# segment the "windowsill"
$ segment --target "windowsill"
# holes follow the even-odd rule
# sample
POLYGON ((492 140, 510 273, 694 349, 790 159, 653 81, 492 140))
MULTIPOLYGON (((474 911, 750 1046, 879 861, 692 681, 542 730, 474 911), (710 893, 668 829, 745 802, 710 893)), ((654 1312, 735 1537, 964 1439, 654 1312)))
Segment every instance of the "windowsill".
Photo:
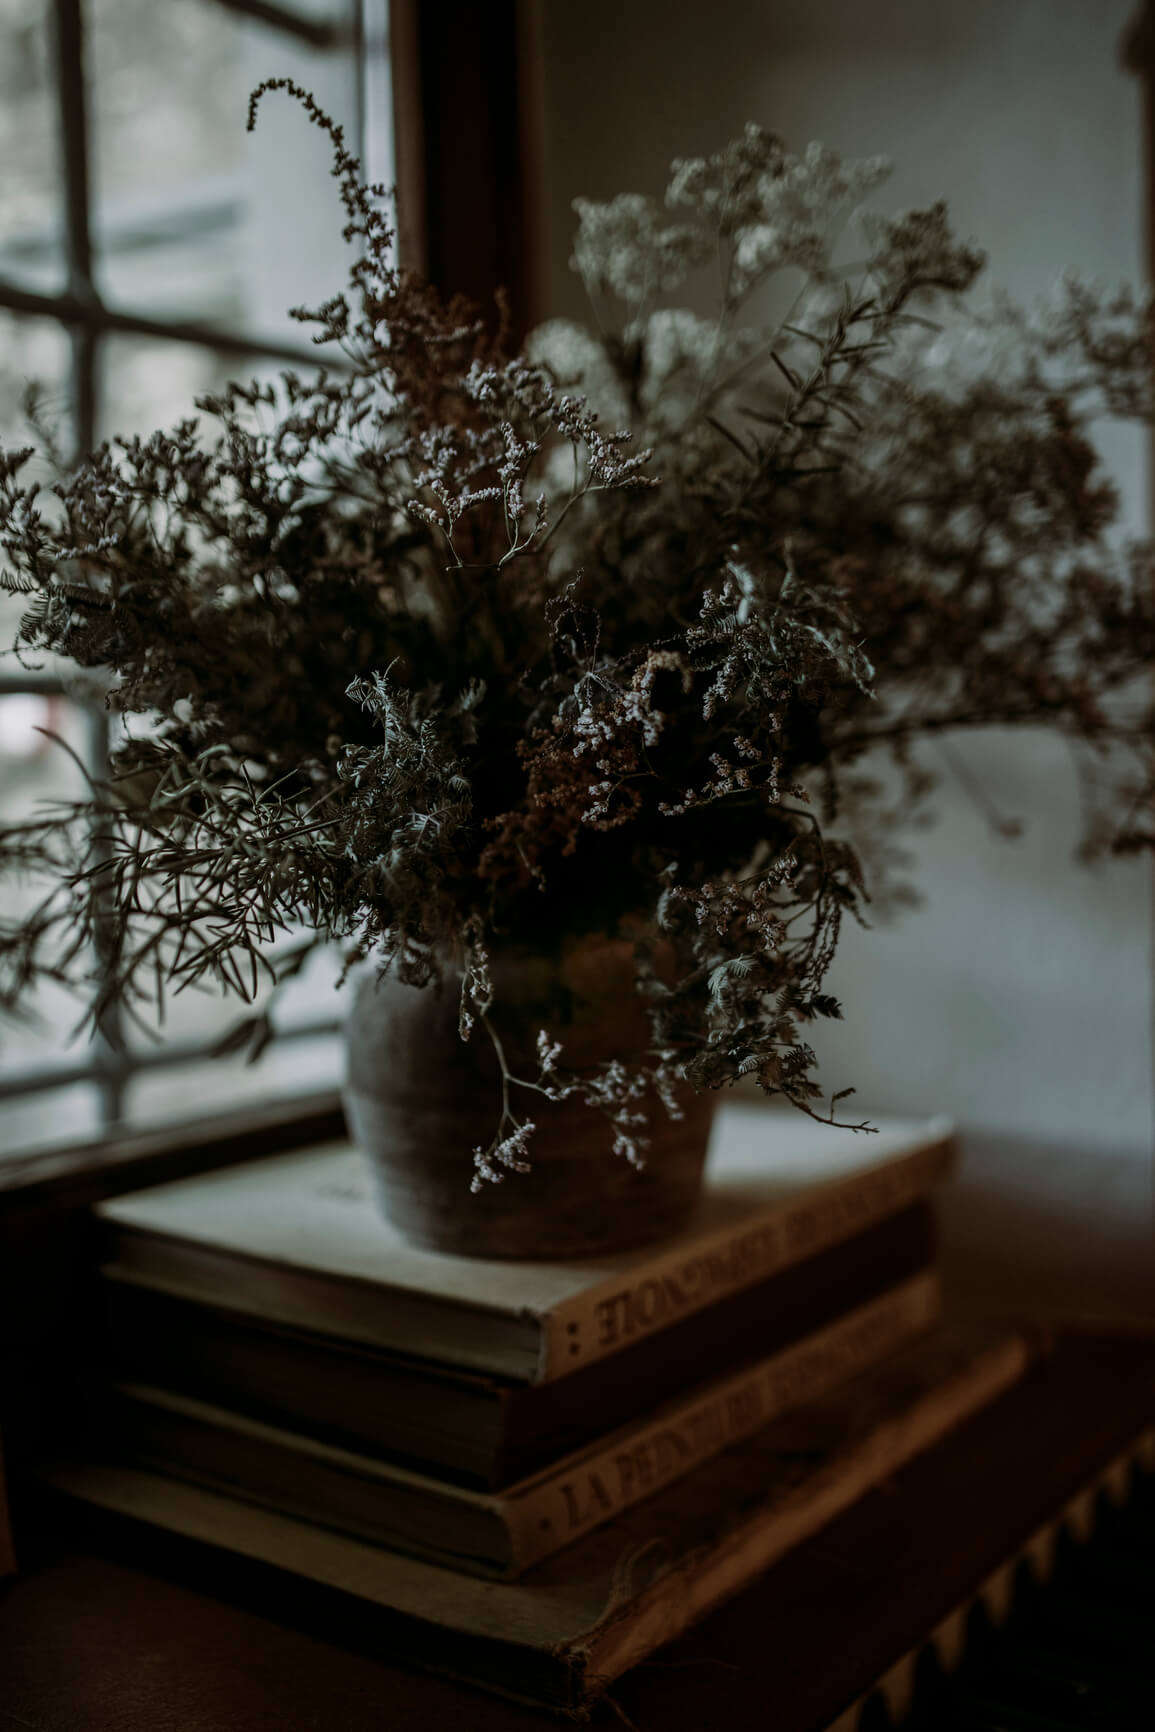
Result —
POLYGON ((18 1155, 0 1163, 0 1205, 7 1214, 23 1205, 36 1209, 86 1207, 107 1196, 291 1148, 307 1142, 326 1140, 345 1134, 339 1091, 329 1089, 292 1098, 258 1103, 240 1110, 190 1118, 177 1125, 142 1127, 81 1144, 18 1155))

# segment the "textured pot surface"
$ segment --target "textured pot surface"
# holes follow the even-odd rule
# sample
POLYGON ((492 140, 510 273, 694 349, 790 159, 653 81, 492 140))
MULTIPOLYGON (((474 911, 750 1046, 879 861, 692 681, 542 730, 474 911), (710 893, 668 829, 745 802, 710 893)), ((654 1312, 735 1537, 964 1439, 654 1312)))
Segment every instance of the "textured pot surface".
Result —
MULTIPOLYGON (((345 1098, 351 1133, 371 1163, 383 1211, 413 1243, 458 1254, 517 1259, 570 1259, 644 1244, 674 1231, 688 1218, 699 1195, 715 1099, 686 1089, 680 1099, 686 1117, 672 1121, 658 1101, 647 1100, 649 1145, 641 1171, 612 1151, 613 1133, 604 1114, 573 1101, 551 1102, 538 1094, 514 1090, 513 1109, 536 1124, 528 1152, 533 1168, 471 1193, 474 1148, 489 1146, 501 1113, 501 1076, 490 1038, 480 1025, 466 1044, 457 1034, 458 982, 450 979, 441 993, 368 977, 357 992, 347 1026, 348 1071, 345 1098)), ((539 1068, 533 1044, 541 1027, 563 1043, 562 1064, 580 1068, 644 1052, 648 1033, 625 946, 586 944, 566 960, 559 996, 557 973, 540 963, 500 967, 493 1018, 514 1074, 534 1079, 539 1068)))

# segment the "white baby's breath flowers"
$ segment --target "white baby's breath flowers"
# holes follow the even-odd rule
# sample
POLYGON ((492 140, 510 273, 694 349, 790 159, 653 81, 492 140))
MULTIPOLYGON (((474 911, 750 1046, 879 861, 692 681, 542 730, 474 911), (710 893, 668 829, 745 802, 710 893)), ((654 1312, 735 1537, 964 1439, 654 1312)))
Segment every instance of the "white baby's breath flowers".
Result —
POLYGON ((526 341, 526 352, 534 363, 548 370, 560 388, 573 390, 581 395, 606 425, 619 426, 629 422, 629 409, 620 381, 603 344, 587 327, 563 318, 555 318, 545 322, 530 333, 526 341))
POLYGON ((680 288, 693 268, 709 257, 709 236, 696 226, 664 222, 657 202, 640 194, 623 194, 603 205, 580 197, 572 203, 580 222, 570 266, 580 273, 592 298, 607 291, 634 309, 640 309, 657 296, 680 288))
POLYGON ((676 159, 665 195, 665 207, 685 212, 685 220, 671 222, 654 199, 627 193, 605 203, 576 199, 579 227, 570 266, 581 275, 594 304, 623 303, 627 313, 620 339, 601 339, 571 321, 553 320, 530 337, 530 354, 562 384, 573 384, 614 425, 632 423, 644 436, 684 430, 698 408, 713 406, 715 385, 737 376, 765 338, 765 331, 742 328, 737 311, 755 289, 777 273, 795 271, 813 287, 827 281, 832 247, 849 214, 887 175, 890 166, 881 156, 848 161, 820 144, 810 144, 801 155, 790 155, 775 136, 753 124, 721 151, 709 157, 676 159), (661 304, 704 266, 717 271, 713 314, 661 304), (633 400, 628 402, 613 342, 623 343, 639 357, 633 400))
POLYGON ((657 310, 647 323, 645 346, 646 387, 652 393, 658 391, 676 372, 687 368, 700 376, 714 362, 717 345, 717 325, 715 320, 703 318, 687 308, 657 310))
POLYGON ((758 213, 736 230, 730 290, 735 297, 743 296, 768 273, 793 266, 811 275, 821 275, 828 267, 832 243, 853 207, 880 185, 890 171, 886 159, 879 157, 847 162, 821 144, 811 143, 801 157, 784 157, 775 172, 760 177, 758 213))
POLYGON ((686 308, 656 310, 646 323, 643 348, 643 370, 638 401, 655 433, 680 426, 713 381, 736 365, 758 343, 757 333, 721 331, 717 320, 704 318, 686 308))
POLYGON ((695 268, 714 258, 719 237, 730 246, 727 299, 741 298, 766 273, 791 264, 816 273, 825 267, 832 237, 852 207, 874 190, 889 173, 889 163, 879 156, 850 162, 820 144, 810 144, 802 156, 790 156, 773 136, 751 125, 742 137, 712 158, 676 160, 666 195, 666 206, 688 208, 693 220, 681 223, 664 222, 656 202, 641 195, 627 194, 601 204, 583 198, 573 202, 580 221, 571 266, 580 273, 592 297, 608 292, 627 304, 636 317, 663 295, 681 287, 695 268))

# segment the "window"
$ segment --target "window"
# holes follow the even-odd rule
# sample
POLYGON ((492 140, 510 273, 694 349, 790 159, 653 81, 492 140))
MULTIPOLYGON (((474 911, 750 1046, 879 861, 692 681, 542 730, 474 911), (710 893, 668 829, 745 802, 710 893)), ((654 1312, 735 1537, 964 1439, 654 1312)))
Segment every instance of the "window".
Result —
MULTIPOLYGON (((248 91, 267 76, 289 75, 308 88, 360 144, 370 178, 393 182, 386 0, 36 0, 0 0, 0 438, 26 444, 26 387, 38 386, 38 415, 65 453, 85 451, 106 434, 143 431, 187 413, 193 396, 228 377, 314 359, 286 308, 325 299, 344 278, 345 261, 325 142, 284 99, 268 103, 255 135, 244 131, 248 91)), ((80 1010, 68 995, 44 993, 34 1006, 38 1023, 0 1027, 0 1153, 97 1136, 106 1126, 203 1112, 210 1078, 212 1106, 223 1108, 252 1095, 329 1086, 337 1075, 336 1002, 318 969, 285 1000, 273 1049, 255 1070, 208 1056, 239 1007, 188 995, 154 1038, 111 1022, 93 1043, 64 1041, 80 1010)), ((104 760, 112 722, 101 704, 68 691, 52 667, 28 674, 7 656, 0 663, 0 811, 8 818, 66 790, 77 768, 38 728, 58 733, 92 769, 104 760)), ((0 597, 0 641, 8 642, 18 603, 0 597)))

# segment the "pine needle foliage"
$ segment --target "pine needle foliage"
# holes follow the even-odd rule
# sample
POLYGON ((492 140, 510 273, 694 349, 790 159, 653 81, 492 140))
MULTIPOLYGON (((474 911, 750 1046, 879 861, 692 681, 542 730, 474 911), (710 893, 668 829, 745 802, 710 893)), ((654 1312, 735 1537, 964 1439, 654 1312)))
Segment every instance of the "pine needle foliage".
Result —
MULTIPOLYGON (((104 444, 59 485, 51 514, 24 473, 30 450, 0 454, 0 585, 27 600, 15 650, 103 672, 126 731, 108 778, 0 833, 0 868, 48 876, 49 890, 30 916, 0 925, 0 1001, 11 1009, 44 976, 76 986, 96 1019, 111 997, 138 1013, 199 982, 251 1001, 280 971, 273 942, 303 932, 287 966, 330 941, 417 986, 456 981, 464 1039, 492 1007, 491 959, 506 949, 549 953, 587 932, 629 937, 654 1036, 646 1063, 576 1078, 543 1032, 538 1089, 580 1090, 606 1111, 623 1154, 643 1158, 645 1095, 669 1102, 677 1079, 711 1090, 747 1074, 808 1113, 822 1112, 809 1030, 841 1010, 823 985, 845 919, 863 919, 868 877, 852 836, 879 835, 870 888, 883 890, 895 816, 863 762, 884 746, 904 774, 908 816, 931 789, 919 744, 963 727, 1008 724, 1057 728, 1097 768, 1087 850, 1149 848, 1155 720, 1144 680, 1155 646, 1151 548, 1123 543, 1089 431, 1103 413, 1151 419, 1151 320, 1145 305, 1066 284, 1048 318, 965 312, 983 258, 953 238, 943 208, 862 220, 860 257, 836 266, 831 252, 846 216, 883 178, 881 162, 846 163, 816 146, 799 158, 754 125, 713 158, 675 162, 664 203, 627 194, 601 206, 579 201, 574 261, 592 297, 598 331, 554 320, 513 357, 477 314, 394 266, 382 187, 366 187, 337 127, 288 80, 256 91, 288 90, 329 138, 354 261, 347 291, 295 315, 341 363, 227 388, 170 431, 104 444), (713 318, 671 300, 711 269, 718 274, 713 318)), ((529 1129, 513 1091, 477 1172, 487 1178, 523 1164, 529 1129)))

